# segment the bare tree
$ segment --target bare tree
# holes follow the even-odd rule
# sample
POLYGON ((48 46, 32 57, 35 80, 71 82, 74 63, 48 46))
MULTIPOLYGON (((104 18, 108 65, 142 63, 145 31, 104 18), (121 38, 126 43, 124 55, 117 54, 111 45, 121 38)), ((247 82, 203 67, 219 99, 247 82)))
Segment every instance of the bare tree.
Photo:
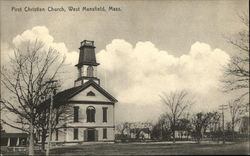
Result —
MULTIPOLYGON (((41 149, 44 150, 45 150, 45 143, 46 139, 49 135, 49 122, 51 122, 51 133, 52 133, 59 130, 58 129, 64 128, 66 121, 73 116, 72 110, 72 106, 70 105, 66 105, 54 107, 51 114, 52 116, 52 120, 49 120, 50 113, 49 106, 48 104, 46 107, 41 107, 37 110, 39 110, 37 125, 36 123, 37 130, 36 128, 38 137, 41 137, 41 149)), ((44 105, 46 103, 41 103, 41 105, 44 105)), ((47 100, 48 101, 51 99, 47 100)), ((54 104, 56 104, 55 102, 54 104)))
POLYGON ((160 96, 162 100, 163 103, 167 106, 167 110, 166 115, 169 121, 170 121, 170 126, 172 131, 173 139, 174 144, 175 142, 175 129, 177 122, 185 112, 188 107, 193 104, 193 102, 192 100, 188 98, 188 92, 184 91, 175 91, 177 92, 172 92, 168 94, 164 93, 163 92, 163 96, 160 96))
POLYGON ((249 94, 249 18, 247 14, 242 14, 244 15, 239 15, 239 17, 244 26, 244 29, 240 32, 238 33, 236 37, 232 38, 233 37, 226 37, 227 41, 232 45, 235 47, 235 53, 231 58, 229 65, 225 68, 223 80, 222 81, 224 85, 224 91, 228 92, 237 91, 241 91, 242 93, 238 98, 240 99, 248 96, 249 94))
POLYGON ((240 121, 240 114, 242 114, 243 110, 244 112, 242 103, 241 99, 234 99, 236 100, 232 100, 228 102, 230 116, 231 118, 231 128, 233 135, 233 140, 235 137, 234 132, 236 124, 240 121))
POLYGON ((34 132, 39 119, 36 110, 37 107, 40 103, 40 99, 46 94, 49 89, 49 85, 44 82, 48 80, 53 80, 56 76, 59 70, 63 64, 65 58, 61 59, 59 53, 55 49, 51 48, 47 48, 43 43, 37 40, 33 42, 22 43, 22 47, 14 48, 14 56, 11 60, 8 66, 4 66, 1 71, 1 82, 5 88, 9 93, 9 95, 3 98, 3 104, 5 108, 11 113, 18 116, 16 117, 20 120, 13 121, 13 125, 10 121, 2 121, 6 124, 14 128, 27 132, 29 135, 29 155, 34 155, 34 132), (15 123, 20 123, 21 121, 23 126, 18 125, 15 123))

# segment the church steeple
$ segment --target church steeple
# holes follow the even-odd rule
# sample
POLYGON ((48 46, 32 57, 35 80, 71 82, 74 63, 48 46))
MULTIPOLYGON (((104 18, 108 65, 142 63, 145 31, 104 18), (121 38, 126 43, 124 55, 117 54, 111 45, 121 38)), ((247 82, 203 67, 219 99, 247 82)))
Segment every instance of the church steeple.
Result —
POLYGON ((78 86, 83 84, 89 80, 93 80, 100 84, 100 80, 96 77, 96 69, 99 64, 99 63, 96 62, 96 58, 95 51, 94 41, 93 41, 86 40, 82 41, 79 49, 80 49, 78 64, 74 65, 77 67, 78 71, 78 77, 76 81, 75 79, 75 86, 78 86))

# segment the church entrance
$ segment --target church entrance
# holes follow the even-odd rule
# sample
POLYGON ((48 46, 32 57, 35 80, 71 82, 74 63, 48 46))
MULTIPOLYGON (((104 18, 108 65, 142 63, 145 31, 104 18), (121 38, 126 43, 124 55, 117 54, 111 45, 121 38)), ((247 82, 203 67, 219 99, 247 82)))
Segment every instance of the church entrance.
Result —
POLYGON ((87 141, 95 141, 95 129, 88 129, 87 132, 87 141))

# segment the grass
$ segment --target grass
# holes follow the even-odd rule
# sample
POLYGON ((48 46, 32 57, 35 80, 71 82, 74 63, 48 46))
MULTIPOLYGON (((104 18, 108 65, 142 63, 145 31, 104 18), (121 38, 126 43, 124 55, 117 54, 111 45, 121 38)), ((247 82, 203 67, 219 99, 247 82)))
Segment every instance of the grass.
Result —
MULTIPOLYGON (((190 143, 178 143, 174 144, 170 143, 166 143, 160 142, 162 143, 127 143, 105 144, 101 144, 81 145, 67 146, 55 148, 50 151, 51 155, 65 156, 78 155, 216 155, 246 155, 250 154, 249 149, 249 143, 235 143, 223 145, 224 144, 218 144, 204 143, 200 144, 190 143)), ((23 153, 6 153, 3 155, 23 155, 23 153)), ((36 155, 45 155, 45 153, 38 152, 36 155)))
POLYGON ((163 143, 159 144, 153 143, 121 143, 117 144, 105 144, 83 145, 78 145, 67 147, 62 147, 51 150, 51 154, 58 155, 62 155, 66 156, 69 155, 197 155, 195 154, 203 155, 201 154, 212 155, 214 154, 219 155, 245 155, 250 154, 249 149, 249 143, 238 143, 222 145, 223 144, 193 144, 189 143, 181 144, 163 143))

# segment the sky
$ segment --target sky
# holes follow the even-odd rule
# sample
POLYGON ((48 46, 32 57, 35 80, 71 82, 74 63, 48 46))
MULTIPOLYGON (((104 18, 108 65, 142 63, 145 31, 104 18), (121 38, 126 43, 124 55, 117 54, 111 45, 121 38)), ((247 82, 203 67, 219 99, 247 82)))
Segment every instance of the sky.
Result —
POLYGON ((225 36, 234 36, 244 28, 238 16, 244 12, 248 14, 248 0, 226 0, 222 1, 204 0, 199 1, 195 0, 172 0, 144 1, 139 1, 22 1, 1 1, 1 66, 8 63, 8 57, 12 55, 13 47, 17 47, 25 41, 37 38, 46 44, 58 50, 62 55, 66 56, 65 74, 57 78, 63 81, 62 90, 72 87, 77 74, 75 67, 78 59, 80 42, 84 40, 95 40, 97 60, 100 64, 98 68, 98 76, 101 80, 101 86, 112 94, 119 101, 116 105, 116 122, 129 121, 155 121, 166 110, 166 106, 161 102, 160 96, 171 91, 187 90, 196 103, 190 108, 192 112, 216 110, 220 104, 226 104, 233 96, 221 92, 221 88, 222 68, 227 65, 235 49, 226 41, 225 36), (66 12, 31 12, 25 12, 23 7, 58 8, 63 7, 66 12), (66 9, 71 6, 76 7, 105 7, 107 11, 70 12, 66 9), (118 8, 122 11, 108 11, 109 6, 118 8), (23 10, 19 12, 12 9, 21 7, 23 10))

